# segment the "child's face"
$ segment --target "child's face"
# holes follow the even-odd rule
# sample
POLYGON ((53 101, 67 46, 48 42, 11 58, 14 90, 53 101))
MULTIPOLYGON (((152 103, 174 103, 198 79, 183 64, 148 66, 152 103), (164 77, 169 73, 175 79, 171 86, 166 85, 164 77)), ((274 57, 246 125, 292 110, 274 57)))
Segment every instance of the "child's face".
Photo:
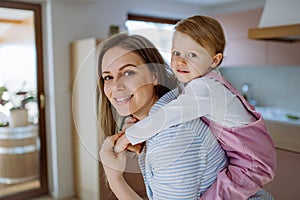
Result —
POLYGON ((212 68, 212 57, 207 50, 187 35, 176 31, 174 34, 172 48, 171 66, 173 71, 177 77, 179 81, 184 82, 188 82, 196 78, 202 77, 209 72, 212 68))

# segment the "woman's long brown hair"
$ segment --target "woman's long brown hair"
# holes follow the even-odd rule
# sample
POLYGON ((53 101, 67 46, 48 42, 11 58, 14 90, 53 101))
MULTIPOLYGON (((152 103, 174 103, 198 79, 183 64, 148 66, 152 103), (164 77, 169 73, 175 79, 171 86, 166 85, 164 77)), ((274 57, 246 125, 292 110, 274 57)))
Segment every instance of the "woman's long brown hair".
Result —
POLYGON ((98 117, 101 135, 106 137, 115 134, 118 129, 118 124, 117 122, 119 117, 116 111, 104 93, 104 81, 102 77, 102 60, 105 53, 110 49, 116 46, 133 52, 137 55, 141 57, 152 73, 153 72, 156 76, 159 84, 155 88, 155 93, 159 98, 165 94, 172 89, 178 86, 177 80, 169 67, 165 62, 158 50, 149 40, 142 36, 138 35, 129 35, 125 33, 120 33, 109 38, 100 44, 99 48, 98 67, 98 103, 99 107, 98 113, 98 117))

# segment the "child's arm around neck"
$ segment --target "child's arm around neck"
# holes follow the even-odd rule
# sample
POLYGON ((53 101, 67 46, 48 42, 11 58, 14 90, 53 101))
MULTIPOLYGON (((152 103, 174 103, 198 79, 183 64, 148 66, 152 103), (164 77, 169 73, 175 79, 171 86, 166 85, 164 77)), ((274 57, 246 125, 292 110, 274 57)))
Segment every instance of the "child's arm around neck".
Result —
POLYGON ((159 109, 155 112, 151 112, 147 117, 130 127, 126 131, 126 136, 132 145, 142 142, 147 140, 161 131, 175 125, 195 119, 206 115, 210 112, 211 106, 211 100, 207 86, 205 81, 200 79, 196 79, 188 83, 183 93, 178 96, 178 98, 172 101, 159 109))

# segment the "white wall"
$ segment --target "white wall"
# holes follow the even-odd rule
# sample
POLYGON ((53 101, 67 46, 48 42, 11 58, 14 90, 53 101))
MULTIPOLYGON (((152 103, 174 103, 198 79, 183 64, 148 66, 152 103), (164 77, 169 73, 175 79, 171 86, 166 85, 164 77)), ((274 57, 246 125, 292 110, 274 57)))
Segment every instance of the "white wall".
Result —
POLYGON ((291 111, 300 112, 300 108, 299 104, 300 100, 300 93, 299 86, 300 82, 299 78, 300 70, 300 66, 278 66, 276 67, 272 66, 266 67, 268 66, 260 67, 251 66, 249 67, 226 67, 220 68, 223 75, 240 91, 244 83, 248 83, 250 86, 251 99, 256 100, 259 106, 267 106, 276 107, 291 111))
POLYGON ((226 38, 226 44, 222 66, 292 66, 299 66, 300 64, 299 49, 300 51, 300 43, 298 42, 291 43, 287 42, 266 41, 260 40, 252 40, 248 39, 248 34, 249 28, 253 28, 258 27, 259 21, 261 17, 262 13, 262 9, 253 9, 247 11, 230 13, 218 15, 213 16, 221 23, 222 27, 223 26, 226 38))

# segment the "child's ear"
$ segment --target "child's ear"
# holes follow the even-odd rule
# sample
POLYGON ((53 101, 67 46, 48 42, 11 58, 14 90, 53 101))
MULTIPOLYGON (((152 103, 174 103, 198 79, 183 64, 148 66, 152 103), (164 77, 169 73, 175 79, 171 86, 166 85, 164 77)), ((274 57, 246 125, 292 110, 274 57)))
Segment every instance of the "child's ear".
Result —
POLYGON ((220 63, 223 57, 223 54, 221 53, 216 54, 213 58, 212 65, 211 63, 211 68, 213 68, 217 67, 220 63))

